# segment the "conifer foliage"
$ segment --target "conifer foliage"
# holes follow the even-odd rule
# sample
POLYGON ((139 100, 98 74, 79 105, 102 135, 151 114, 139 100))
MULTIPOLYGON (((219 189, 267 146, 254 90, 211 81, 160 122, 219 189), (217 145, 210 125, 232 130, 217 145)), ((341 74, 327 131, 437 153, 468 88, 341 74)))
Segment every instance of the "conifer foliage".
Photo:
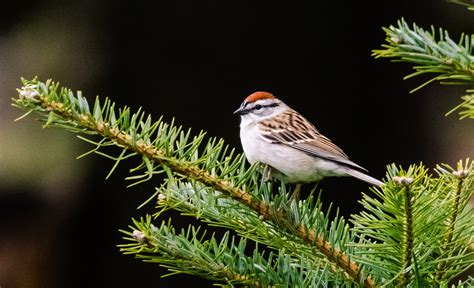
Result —
MULTIPOLYGON (((13 106, 26 110, 23 117, 33 112, 44 122, 43 127, 56 127, 77 133, 78 137, 94 147, 82 156, 95 153, 110 159, 113 172, 123 160, 133 157, 141 160, 138 166, 130 170, 130 186, 152 179, 158 174, 165 174, 165 181, 151 193, 148 201, 156 202, 156 213, 133 220, 128 229, 124 229, 124 243, 119 245, 121 251, 144 261, 158 263, 170 271, 169 275, 184 273, 210 279, 221 285, 259 287, 370 287, 389 286, 412 287, 446 287, 449 283, 461 287, 474 286, 474 280, 469 278, 453 283, 460 273, 473 266, 474 258, 472 247, 474 233, 473 212, 468 203, 474 192, 474 164, 468 159, 460 161, 455 168, 442 164, 431 172, 421 164, 404 168, 396 165, 388 166, 384 185, 361 196, 363 210, 347 220, 340 216, 331 217, 314 192, 306 199, 293 199, 286 183, 264 181, 256 165, 248 167, 244 157, 218 138, 209 138, 203 133, 196 133, 161 119, 155 120, 140 109, 134 112, 128 107, 119 108, 110 100, 97 98, 92 106, 79 92, 75 93, 53 81, 24 80, 18 98, 13 98, 13 106), (173 228, 173 219, 166 219, 164 212, 170 209, 179 211, 184 215, 198 219, 203 224, 180 230, 173 228), (211 235, 205 230, 209 224, 233 231, 220 236, 211 235), (250 240, 258 243, 252 252, 246 245, 250 240), (116 146, 117 153, 112 155, 108 146, 116 146)), ((473 85, 474 79, 473 35, 465 35, 456 43, 450 39, 447 32, 440 29, 437 37, 434 29, 427 31, 400 20, 397 25, 386 28, 387 44, 373 53, 378 57, 389 57, 416 65, 410 77, 425 73, 434 74, 433 81, 473 85)), ((470 89, 459 108, 461 118, 474 118, 474 106, 470 89)))

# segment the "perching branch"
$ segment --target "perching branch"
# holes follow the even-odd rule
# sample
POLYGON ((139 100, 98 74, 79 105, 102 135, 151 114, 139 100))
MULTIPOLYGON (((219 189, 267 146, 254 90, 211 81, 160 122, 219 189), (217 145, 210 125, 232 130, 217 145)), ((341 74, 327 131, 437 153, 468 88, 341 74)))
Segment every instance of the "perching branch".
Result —
MULTIPOLYGON (((205 153, 199 154, 198 149, 203 139, 203 134, 196 136, 192 142, 188 142, 189 132, 185 133, 172 125, 168 126, 159 120, 152 124, 150 116, 146 117, 142 111, 132 114, 128 108, 119 110, 120 116, 116 117, 113 103, 106 99, 102 106, 97 98, 91 113, 88 103, 79 93, 76 99, 72 92, 64 88, 58 91, 58 85, 49 81, 45 83, 34 80, 25 82, 20 92, 20 99, 13 99, 16 106, 37 112, 45 118, 45 126, 54 125, 76 132, 101 135, 105 139, 99 143, 86 140, 98 146, 92 151, 116 160, 116 165, 113 166, 112 171, 117 167, 118 162, 132 155, 142 155, 143 163, 134 170, 145 169, 144 178, 149 179, 161 166, 189 179, 197 181, 220 192, 252 209, 265 220, 270 221, 288 233, 293 233, 310 247, 313 247, 335 266, 343 270, 355 283, 363 283, 367 287, 374 287, 375 284, 371 277, 361 272, 361 268, 345 254, 342 248, 336 249, 323 236, 312 228, 315 215, 307 215, 298 222, 284 210, 242 189, 243 187, 251 191, 258 189, 258 181, 250 179, 256 168, 242 169, 245 161, 240 155, 232 159, 233 152, 227 154, 222 141, 215 145, 216 139, 212 140, 206 145, 205 153), (115 145, 129 151, 127 156, 124 151, 119 157, 112 157, 97 150, 103 145, 115 145), (221 172, 219 176, 210 172, 217 168, 221 172)), ((282 206, 291 207, 286 204, 282 206)))
POLYGON ((131 231, 126 232, 129 243, 122 246, 123 252, 131 253, 146 261, 160 263, 174 273, 187 273, 221 282, 261 287, 291 283, 298 287, 318 286, 321 282, 337 286, 357 286, 373 287, 395 283, 421 286, 444 285, 474 263, 468 248, 474 235, 473 226, 466 206, 473 193, 473 164, 468 160, 462 166, 466 176, 458 189, 459 197, 452 197, 453 188, 456 184, 455 173, 448 167, 438 169, 439 178, 432 177, 423 166, 412 166, 406 171, 393 165, 388 168, 387 181, 384 186, 373 190, 375 196, 364 194, 362 202, 365 211, 353 216, 354 227, 350 228, 342 217, 329 218, 320 201, 311 195, 305 200, 290 199, 287 185, 263 182, 255 166, 248 168, 244 158, 215 137, 204 143, 204 132, 192 137, 190 131, 161 121, 152 122, 151 117, 140 111, 131 113, 129 108, 115 109, 115 105, 107 98, 102 105, 97 98, 92 109, 83 97, 50 81, 45 83, 35 80, 25 82, 18 99, 13 99, 15 106, 27 110, 26 115, 35 111, 45 123, 44 127, 53 126, 82 134, 99 136, 100 141, 78 136, 96 147, 86 154, 95 153, 113 160, 112 173, 121 161, 137 155, 143 161, 131 171, 131 186, 146 181, 163 172, 165 181, 151 199, 157 199, 159 216, 168 209, 174 209, 213 225, 233 230, 243 237, 265 245, 274 252, 276 259, 255 249, 252 257, 243 254, 236 242, 229 242, 227 233, 219 241, 213 235, 209 241, 191 227, 185 232, 177 234, 169 222, 158 227, 151 224, 150 219, 135 221, 131 231), (102 149, 108 146, 116 146, 122 149, 118 156, 113 156, 102 149), (242 267, 232 266, 232 261, 240 261, 242 267), (458 207, 455 215, 452 207, 458 207), (259 264, 269 267, 264 270, 259 264))

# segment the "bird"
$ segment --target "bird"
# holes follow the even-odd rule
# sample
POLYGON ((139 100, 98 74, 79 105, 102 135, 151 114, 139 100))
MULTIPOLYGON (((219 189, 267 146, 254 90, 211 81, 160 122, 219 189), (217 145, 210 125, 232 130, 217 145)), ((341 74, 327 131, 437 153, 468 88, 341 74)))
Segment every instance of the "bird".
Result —
POLYGON ((268 168, 268 173, 270 177, 279 179, 286 183, 297 185, 293 194, 298 195, 301 185, 307 183, 318 182, 326 177, 335 176, 351 176, 375 186, 383 186, 382 182, 366 174, 366 169, 351 161, 345 153, 328 138, 320 133, 312 123, 295 110, 291 108, 282 101, 269 92, 259 91, 251 94, 244 100, 238 109, 234 111, 234 115, 239 115, 241 119, 240 126, 240 138, 246 159, 252 164, 258 162, 268 168))

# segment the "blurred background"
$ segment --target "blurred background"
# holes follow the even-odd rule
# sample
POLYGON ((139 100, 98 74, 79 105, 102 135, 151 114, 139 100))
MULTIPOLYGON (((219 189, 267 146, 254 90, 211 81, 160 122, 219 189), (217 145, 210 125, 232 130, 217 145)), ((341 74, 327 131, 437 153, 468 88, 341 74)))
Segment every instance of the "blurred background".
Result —
MULTIPOLYGON (((231 115, 246 95, 258 90, 269 90, 304 115, 349 155, 353 161, 367 168, 374 177, 383 178, 386 164, 395 163, 405 166, 421 162, 432 168, 438 163, 455 164, 457 160, 473 155, 474 137, 472 120, 458 121, 456 114, 445 118, 443 114, 456 105, 465 87, 448 87, 435 84, 409 95, 411 89, 422 83, 422 78, 403 81, 402 77, 411 71, 409 65, 372 59, 370 50, 379 48, 385 37, 381 27, 393 24, 402 17, 427 29, 432 25, 446 28, 456 41, 462 32, 473 33, 472 14, 463 7, 443 1, 405 0, 384 4, 379 1, 324 1, 308 6, 292 1, 161 1, 152 4, 144 1, 77 1, 27 0, 10 1, 0 12, 0 287, 138 287, 179 287, 191 283, 193 287, 211 287, 211 282, 186 276, 159 277, 167 272, 154 264, 143 263, 119 252, 116 245, 123 242, 119 229, 125 229, 131 220, 153 210, 152 205, 136 210, 159 183, 159 179, 128 189, 124 179, 129 168, 123 165, 107 182, 104 178, 113 164, 97 155, 76 160, 76 156, 92 148, 69 133, 52 129, 43 130, 33 115, 14 123, 21 112, 10 106, 10 98, 18 96, 15 88, 21 87, 20 76, 30 79, 37 75, 42 81, 51 78, 74 90, 81 90, 90 101, 97 95, 110 97, 119 104, 143 108, 157 117, 161 115, 195 131, 206 130, 210 135, 224 138, 229 144, 240 148, 238 133, 239 119, 231 115)), ((321 182, 324 203, 333 202, 346 217, 359 211, 360 192, 369 190, 365 183, 349 178, 333 178, 321 182)), ((173 215, 175 224, 180 228, 194 219, 173 215)))

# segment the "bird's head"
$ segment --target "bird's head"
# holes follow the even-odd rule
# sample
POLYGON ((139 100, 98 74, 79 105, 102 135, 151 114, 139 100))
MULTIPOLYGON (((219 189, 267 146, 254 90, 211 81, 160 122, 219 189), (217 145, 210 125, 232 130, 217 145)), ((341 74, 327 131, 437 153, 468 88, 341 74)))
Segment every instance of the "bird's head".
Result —
POLYGON ((243 101, 241 106, 233 113, 242 117, 242 121, 259 122, 271 118, 280 113, 284 111, 288 107, 282 101, 278 99, 272 94, 267 92, 259 91, 260 92, 255 92, 250 95, 243 101))

